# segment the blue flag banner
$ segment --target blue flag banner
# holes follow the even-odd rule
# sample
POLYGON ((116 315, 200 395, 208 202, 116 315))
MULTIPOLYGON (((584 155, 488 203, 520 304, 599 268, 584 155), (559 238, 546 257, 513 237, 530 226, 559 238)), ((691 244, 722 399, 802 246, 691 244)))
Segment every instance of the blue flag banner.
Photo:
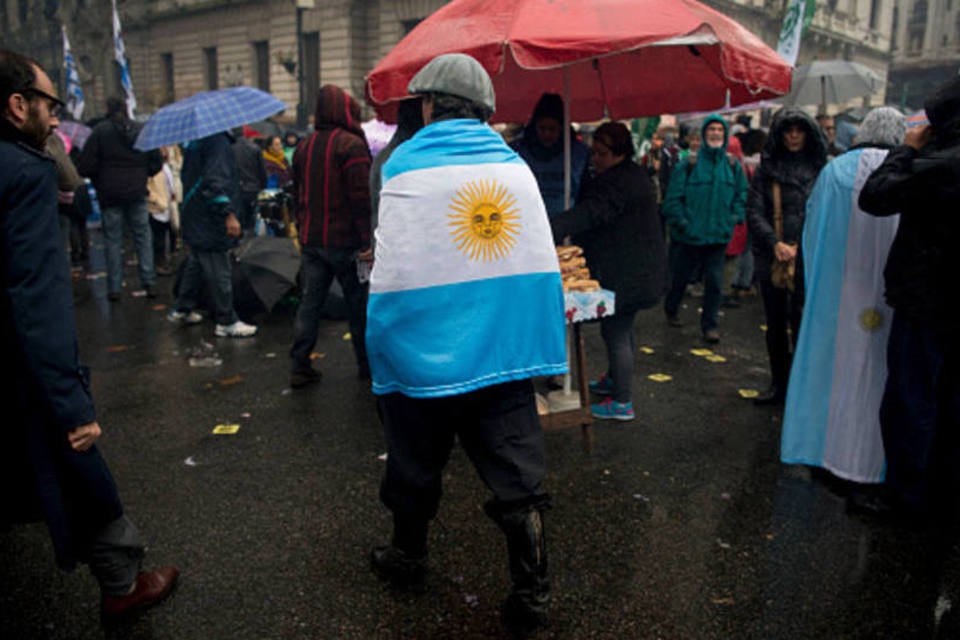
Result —
POLYGON ((396 149, 384 167, 375 256, 368 307, 367 347, 375 394, 399 392, 412 397, 438 397, 456 395, 503 382, 567 372, 563 295, 558 261, 545 208, 532 172, 518 155, 487 125, 475 120, 449 120, 430 124, 396 149))
POLYGON ((121 34, 121 26, 116 4, 116 0, 112 0, 113 12, 113 28, 114 50, 115 59, 120 68, 120 82, 125 94, 128 114, 130 118, 134 118, 134 113, 137 105, 129 70, 129 65, 125 53, 125 49, 121 34))
POLYGON ((869 175, 881 164, 888 151, 868 148, 848 152, 831 161, 822 171, 807 202, 803 236, 806 297, 786 400, 781 447, 781 461, 819 466, 844 479, 868 484, 883 481, 885 460, 879 421, 879 410, 887 375, 886 349, 893 313, 884 300, 883 270, 899 223, 899 216, 880 218, 863 213, 857 203, 860 192, 869 175))
POLYGON ((66 109, 76 121, 81 121, 85 103, 83 90, 82 90, 75 60, 72 53, 65 27, 62 27, 62 33, 64 64, 66 79, 65 87, 66 99, 66 109))

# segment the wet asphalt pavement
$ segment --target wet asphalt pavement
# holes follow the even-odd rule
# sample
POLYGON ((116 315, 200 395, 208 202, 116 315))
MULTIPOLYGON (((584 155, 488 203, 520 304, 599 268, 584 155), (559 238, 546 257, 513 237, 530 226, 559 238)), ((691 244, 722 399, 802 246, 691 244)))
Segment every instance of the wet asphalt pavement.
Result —
MULTIPOLYGON (((131 297, 137 278, 130 266, 122 302, 107 303, 104 280, 79 280, 75 287, 83 359, 91 366, 103 437, 100 444, 117 480, 128 512, 148 544, 147 566, 172 563, 182 568, 181 585, 169 601, 122 628, 105 631, 99 626, 97 585, 85 569, 64 575, 54 567, 49 539, 39 523, 0 532, 0 638, 258 639, 506 638, 497 609, 509 586, 504 541, 480 508, 488 495, 461 451, 456 450, 445 474, 444 499, 430 533, 430 570, 425 595, 393 594, 370 572, 367 551, 390 537, 390 517, 376 499, 385 449, 371 392, 357 379, 345 322, 324 322, 316 349, 322 382, 294 392, 287 387, 292 320, 288 312, 255 316, 261 332, 252 340, 214 338, 212 322, 177 329, 164 318, 172 301, 170 278, 161 279, 158 300, 131 297), (190 367, 189 358, 206 341, 223 363, 214 367, 190 367), (236 435, 213 435, 220 424, 240 425, 236 435)), ((950 609, 957 598, 956 558, 936 535, 909 527, 878 524, 846 515, 843 499, 801 467, 784 467, 778 460, 780 414, 739 397, 738 389, 763 389, 767 382, 760 301, 754 298, 721 318, 722 343, 712 350, 727 360, 713 363, 689 352, 702 347, 695 318, 697 299, 687 298, 683 329, 668 329, 659 308, 640 313, 636 326, 638 342, 653 353, 638 353, 634 384, 635 423, 595 423, 593 447, 587 451, 579 430, 547 433, 548 488, 556 503, 546 520, 554 598, 547 638, 957 638, 950 609), (672 376, 666 383, 647 379, 658 372, 672 376)), ((597 326, 586 327, 590 374, 598 374, 606 362, 597 326)))

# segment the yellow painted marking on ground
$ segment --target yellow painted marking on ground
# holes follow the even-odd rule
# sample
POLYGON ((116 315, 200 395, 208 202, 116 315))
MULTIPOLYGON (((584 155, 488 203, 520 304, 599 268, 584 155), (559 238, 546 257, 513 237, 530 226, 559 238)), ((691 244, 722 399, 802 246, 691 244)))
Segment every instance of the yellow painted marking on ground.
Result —
POLYGON ((713 355, 713 352, 709 349, 699 348, 697 349, 691 349, 690 352, 693 355, 700 357, 704 357, 713 355))
POLYGON ((646 346, 643 346, 639 348, 642 353, 650 355, 655 353, 654 349, 651 348, 646 346))
POLYGON ((754 389, 739 389, 738 392, 741 397, 746 399, 750 399, 755 398, 759 396, 759 391, 754 389))
POLYGON ((765 332, 768 330, 768 326, 765 324, 761 324, 759 327, 761 331, 765 332))
POLYGON ((674 378, 669 375, 661 373, 656 373, 648 376, 648 380, 649 379, 655 382, 665 382, 670 381, 674 378))
POLYGON ((714 354, 704 358, 710 362, 717 363, 722 363, 727 361, 725 357, 719 355, 714 354))
POLYGON ((243 380, 242 376, 238 374, 227 378, 222 379, 218 382, 222 386, 229 386, 237 384, 243 380))
POLYGON ((345 341, 350 341, 352 338, 352 336, 350 332, 348 332, 344 334, 342 339, 345 341))
POLYGON ((219 424, 213 429, 212 433, 216 435, 233 435, 237 433, 240 428, 240 424, 219 424))

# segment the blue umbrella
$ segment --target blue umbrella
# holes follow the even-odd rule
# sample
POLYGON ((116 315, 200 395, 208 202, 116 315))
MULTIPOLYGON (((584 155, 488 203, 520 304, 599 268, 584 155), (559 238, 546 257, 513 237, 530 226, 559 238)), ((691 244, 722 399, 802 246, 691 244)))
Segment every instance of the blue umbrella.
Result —
POLYGON ((266 92, 250 87, 232 87, 226 89, 199 93, 162 108, 150 117, 136 140, 135 148, 145 151, 168 145, 196 140, 252 122, 264 119, 286 109, 286 104, 266 92))

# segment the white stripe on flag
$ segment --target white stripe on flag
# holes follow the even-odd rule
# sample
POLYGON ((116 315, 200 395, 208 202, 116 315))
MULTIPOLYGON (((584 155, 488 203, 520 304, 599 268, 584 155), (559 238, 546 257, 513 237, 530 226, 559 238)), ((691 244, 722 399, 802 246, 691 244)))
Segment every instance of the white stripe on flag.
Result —
POLYGON ((524 163, 450 165, 405 172, 389 180, 382 190, 378 227, 376 233, 376 257, 371 278, 371 293, 383 293, 532 273, 558 272, 559 268, 546 211, 533 174, 524 163))

